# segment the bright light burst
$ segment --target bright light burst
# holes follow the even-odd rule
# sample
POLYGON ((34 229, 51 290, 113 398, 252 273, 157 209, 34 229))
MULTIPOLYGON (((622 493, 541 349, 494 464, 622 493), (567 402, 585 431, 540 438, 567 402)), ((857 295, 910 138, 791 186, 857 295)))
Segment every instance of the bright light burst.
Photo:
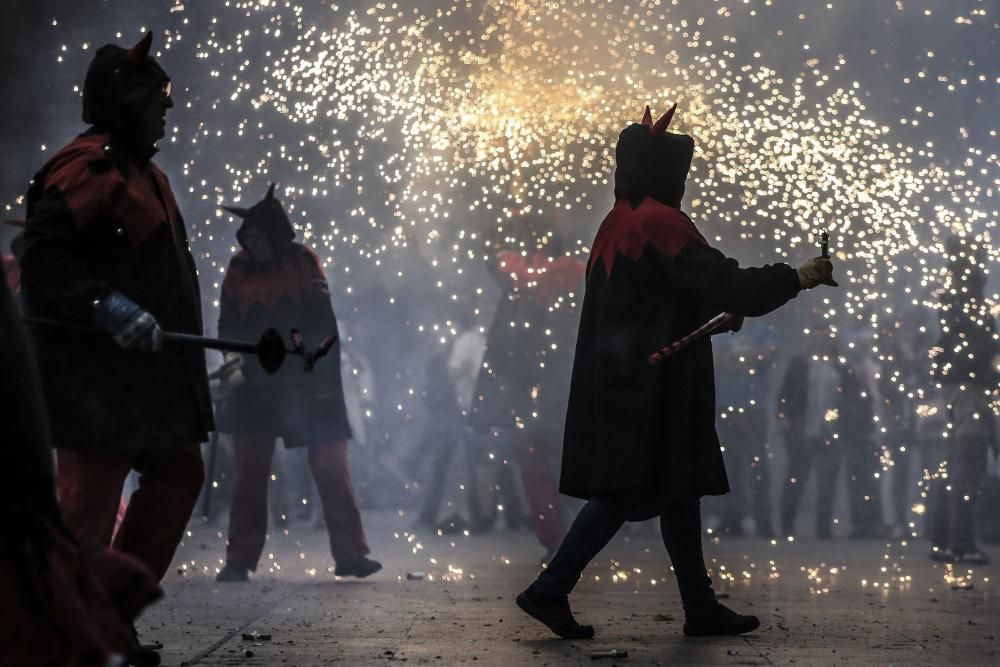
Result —
MULTIPOLYGON (((172 5, 162 41, 164 61, 196 67, 213 86, 178 82, 179 122, 170 138, 182 160, 183 185, 195 249, 212 296, 233 248, 232 226, 218 205, 259 198, 268 180, 278 181, 293 218, 320 252, 342 293, 358 289, 368 268, 405 286, 411 277, 413 250, 429 265, 440 302, 450 302, 491 289, 485 270, 489 240, 515 229, 520 211, 533 211, 553 222, 576 252, 583 252, 612 197, 613 145, 619 131, 650 103, 655 114, 678 102, 675 130, 693 134, 698 148, 685 206, 702 229, 747 263, 784 258, 793 264, 814 253, 812 233, 830 230, 842 288, 814 300, 839 337, 872 353, 904 403, 912 400, 921 418, 936 412, 930 380, 880 348, 879 332, 893 325, 920 326, 937 306, 936 289, 955 289, 945 279, 945 237, 958 233, 988 271, 998 257, 992 242, 1000 180, 995 128, 947 125, 953 105, 995 100, 1000 73, 963 55, 962 42, 995 37, 999 23, 985 0, 931 2, 936 11, 903 3, 872 3, 865 11, 917 28, 927 51, 900 64, 874 47, 865 56, 835 48, 840 27, 865 23, 838 2, 820 3, 798 15, 770 0, 638 0, 627 3, 591 0, 488 0, 411 3, 373 2, 351 9, 330 2, 232 1, 172 5), (868 69, 896 71, 892 90, 873 90, 868 69), (888 113, 890 96, 909 108, 897 118, 888 113)), ((411 326, 443 338, 454 328, 430 313, 411 326)), ((1000 309, 996 293, 967 309, 977 323, 1000 309)), ((892 453, 886 445, 881 465, 892 468, 892 453)), ((92 55, 84 43, 80 62, 92 55)), ((71 54, 64 44, 58 62, 71 54)))
MULTIPOLYGON (((647 101, 655 110, 679 102, 677 129, 695 135, 699 149, 688 200, 693 216, 718 238, 739 234, 776 254, 800 260, 813 232, 830 228, 850 276, 843 309, 876 320, 883 301, 899 300, 898 291, 936 282, 942 232, 952 230, 988 241, 998 157, 971 148, 966 164, 951 169, 935 164, 934 141, 917 148, 893 140, 891 127, 869 115, 858 83, 842 76, 843 57, 827 71, 812 57, 795 77, 783 78, 737 36, 756 12, 717 5, 707 17, 684 3, 649 0, 631 4, 569 0, 561 2, 490 0, 480 3, 443 2, 432 8, 378 2, 363 10, 310 10, 294 3, 235 3, 232 8, 265 29, 230 34, 230 44, 214 43, 217 51, 250 50, 253 41, 275 42, 254 77, 234 74, 230 104, 273 110, 295 126, 281 128, 298 146, 284 155, 302 173, 285 191, 305 206, 307 197, 357 196, 356 217, 386 203, 393 220, 368 218, 376 232, 363 238, 314 225, 314 243, 330 246, 361 242, 366 256, 405 240, 429 241, 429 253, 452 271, 478 257, 484 230, 527 208, 547 215, 607 206, 614 139, 625 123, 636 119, 647 101)), ((587 242, 598 212, 560 219, 581 245, 587 242)), ((241 190, 252 174, 232 166, 233 188, 241 190)))

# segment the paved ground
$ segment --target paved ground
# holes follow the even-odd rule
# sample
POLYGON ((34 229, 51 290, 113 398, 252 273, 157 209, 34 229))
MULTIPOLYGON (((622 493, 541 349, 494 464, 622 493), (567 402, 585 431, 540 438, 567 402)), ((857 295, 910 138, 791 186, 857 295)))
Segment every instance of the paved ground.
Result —
POLYGON ((366 581, 334 579, 323 533, 303 527, 270 538, 266 559, 255 579, 246 584, 215 584, 213 576, 224 550, 219 527, 194 526, 165 582, 166 598, 144 616, 139 626, 145 638, 164 641, 164 664, 231 665, 381 665, 391 662, 443 665, 612 665, 925 664, 1000 665, 1000 604, 993 572, 999 566, 954 571, 927 561, 925 543, 821 541, 774 542, 754 539, 708 538, 706 545, 718 591, 729 595, 731 607, 760 615, 763 628, 746 638, 686 639, 681 635, 682 615, 676 589, 657 538, 651 535, 620 536, 593 564, 571 600, 579 620, 596 625, 598 636, 590 641, 557 640, 513 606, 513 596, 533 578, 541 550, 529 534, 503 532, 483 537, 413 534, 406 518, 385 513, 365 516, 374 555, 386 565, 385 570, 366 581), (627 658, 594 659, 594 653, 616 649, 629 652, 627 658), (270 633, 271 641, 245 641, 243 633, 270 633), (410 581, 406 574, 420 572, 424 579, 410 581))

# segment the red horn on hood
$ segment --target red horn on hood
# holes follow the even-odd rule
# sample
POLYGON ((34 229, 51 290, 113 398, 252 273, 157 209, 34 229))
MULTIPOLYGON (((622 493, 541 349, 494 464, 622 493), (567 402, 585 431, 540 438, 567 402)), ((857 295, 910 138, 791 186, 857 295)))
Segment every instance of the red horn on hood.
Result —
POLYGON ((248 208, 226 206, 222 206, 223 209, 241 218, 245 218, 249 212, 248 208))
POLYGON ((127 57, 128 62, 135 65, 143 64, 148 56, 150 51, 153 36, 152 31, 147 31, 143 38, 132 47, 129 51, 127 57))
POLYGON ((674 103, 669 110, 658 119, 654 125, 652 125, 650 132, 654 136, 663 134, 668 127, 673 117, 677 107, 677 103, 674 103))
POLYGON ((644 113, 641 122, 642 125, 650 126, 650 128, 653 124, 650 107, 646 105, 644 113))
POLYGON ((269 201, 274 199, 274 194, 276 183, 272 182, 264 199, 269 201))

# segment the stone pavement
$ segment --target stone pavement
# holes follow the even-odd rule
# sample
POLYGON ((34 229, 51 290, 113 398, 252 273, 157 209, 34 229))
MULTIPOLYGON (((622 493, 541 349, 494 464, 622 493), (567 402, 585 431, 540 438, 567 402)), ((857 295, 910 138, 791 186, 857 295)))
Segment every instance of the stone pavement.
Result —
POLYGON ((711 561, 716 588, 733 608, 761 616, 762 628, 745 638, 687 639, 680 634, 683 618, 675 585, 658 537, 642 528, 621 536, 595 560, 571 600, 578 619, 596 625, 597 637, 589 641, 560 640, 516 609, 512 597, 533 579, 542 551, 529 533, 501 532, 482 537, 414 532, 401 513, 373 513, 365 517, 373 554, 386 568, 366 581, 335 579, 323 531, 298 526, 270 538, 263 565, 249 584, 216 584, 213 577, 223 555, 224 535, 218 527, 194 525, 164 583, 167 595, 139 621, 143 638, 163 641, 166 665, 383 665, 396 662, 438 665, 830 665, 1000 664, 1000 603, 993 578, 997 566, 955 569, 928 561, 925 542, 873 541, 774 541, 706 536, 706 555, 711 561), (628 658, 593 658, 597 652, 627 650, 628 658), (270 641, 244 640, 243 633, 271 634, 270 641))

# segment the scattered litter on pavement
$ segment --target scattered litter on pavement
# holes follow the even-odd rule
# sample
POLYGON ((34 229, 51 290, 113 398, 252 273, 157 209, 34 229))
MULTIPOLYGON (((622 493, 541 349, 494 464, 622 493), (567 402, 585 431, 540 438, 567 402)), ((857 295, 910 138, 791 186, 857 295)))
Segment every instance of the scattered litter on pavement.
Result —
POLYGON ((611 649, 611 650, 591 652, 590 656, 592 660, 595 660, 608 658, 612 659, 617 658, 628 658, 628 651, 623 649, 611 649))

